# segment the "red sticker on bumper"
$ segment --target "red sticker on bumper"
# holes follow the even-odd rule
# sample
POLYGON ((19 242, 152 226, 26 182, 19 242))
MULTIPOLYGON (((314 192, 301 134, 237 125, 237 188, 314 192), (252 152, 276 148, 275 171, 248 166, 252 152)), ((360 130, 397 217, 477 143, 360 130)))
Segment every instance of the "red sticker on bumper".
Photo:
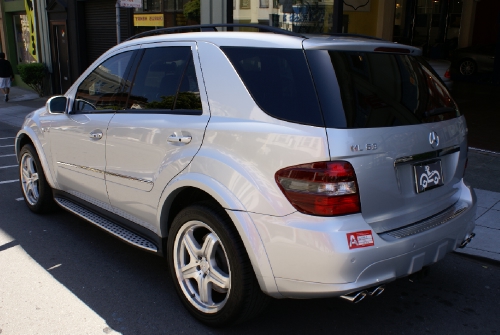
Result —
POLYGON ((347 238, 349 249, 361 248, 366 247, 374 246, 374 242, 373 237, 371 230, 368 230, 364 231, 360 231, 351 233, 347 233, 347 238))

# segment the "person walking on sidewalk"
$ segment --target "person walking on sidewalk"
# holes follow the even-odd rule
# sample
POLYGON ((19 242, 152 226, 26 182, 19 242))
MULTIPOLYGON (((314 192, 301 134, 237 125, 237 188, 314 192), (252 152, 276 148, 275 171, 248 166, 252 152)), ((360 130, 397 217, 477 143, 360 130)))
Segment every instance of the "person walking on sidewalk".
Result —
POLYGON ((5 59, 5 53, 1 52, 0 53, 0 88, 5 95, 5 101, 6 103, 9 99, 8 95, 10 91, 11 81, 14 80, 14 74, 12 68, 12 67, 9 61, 5 59))

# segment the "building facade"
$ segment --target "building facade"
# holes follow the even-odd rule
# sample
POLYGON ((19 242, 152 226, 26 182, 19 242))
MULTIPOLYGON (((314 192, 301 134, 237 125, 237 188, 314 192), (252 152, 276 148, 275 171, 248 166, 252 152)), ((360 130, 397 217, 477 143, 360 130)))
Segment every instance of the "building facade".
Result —
POLYGON ((446 58, 450 50, 477 44, 494 43, 498 40, 498 23, 500 12, 500 0, 320 0, 316 1, 294 0, 118 0, 124 7, 117 8, 117 0, 0 0, 0 48, 15 65, 25 62, 44 62, 49 69, 51 93, 58 94, 65 92, 79 75, 106 50, 135 34, 153 29, 207 23, 247 23, 269 25, 293 31, 307 33, 347 33, 367 35, 419 47, 426 56, 433 58, 446 58))

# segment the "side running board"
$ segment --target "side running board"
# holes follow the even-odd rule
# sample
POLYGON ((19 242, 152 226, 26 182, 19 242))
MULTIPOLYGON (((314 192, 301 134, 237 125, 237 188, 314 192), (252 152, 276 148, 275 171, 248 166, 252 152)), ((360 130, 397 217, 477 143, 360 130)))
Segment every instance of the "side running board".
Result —
POLYGON ((106 231, 130 244, 131 244, 139 248, 154 252, 158 252, 157 246, 153 244, 153 243, 142 237, 95 213, 90 211, 83 207, 69 200, 62 198, 57 198, 56 196, 55 200, 60 206, 69 211, 90 222, 106 231))

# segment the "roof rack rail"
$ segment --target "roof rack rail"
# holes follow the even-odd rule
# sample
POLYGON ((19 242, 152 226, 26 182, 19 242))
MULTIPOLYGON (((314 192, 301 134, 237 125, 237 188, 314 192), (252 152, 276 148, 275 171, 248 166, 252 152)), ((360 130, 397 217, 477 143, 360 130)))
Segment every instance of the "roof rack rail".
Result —
POLYGON ((297 33, 279 28, 271 26, 262 25, 256 24, 203 24, 201 25, 183 26, 164 28, 157 29, 137 34, 128 38, 126 41, 132 40, 138 38, 165 34, 185 32, 189 32, 198 31, 202 32, 207 31, 217 32, 218 27, 234 28, 238 27, 253 28, 259 29, 259 31, 263 31, 297 37, 308 38, 302 34, 297 33))

